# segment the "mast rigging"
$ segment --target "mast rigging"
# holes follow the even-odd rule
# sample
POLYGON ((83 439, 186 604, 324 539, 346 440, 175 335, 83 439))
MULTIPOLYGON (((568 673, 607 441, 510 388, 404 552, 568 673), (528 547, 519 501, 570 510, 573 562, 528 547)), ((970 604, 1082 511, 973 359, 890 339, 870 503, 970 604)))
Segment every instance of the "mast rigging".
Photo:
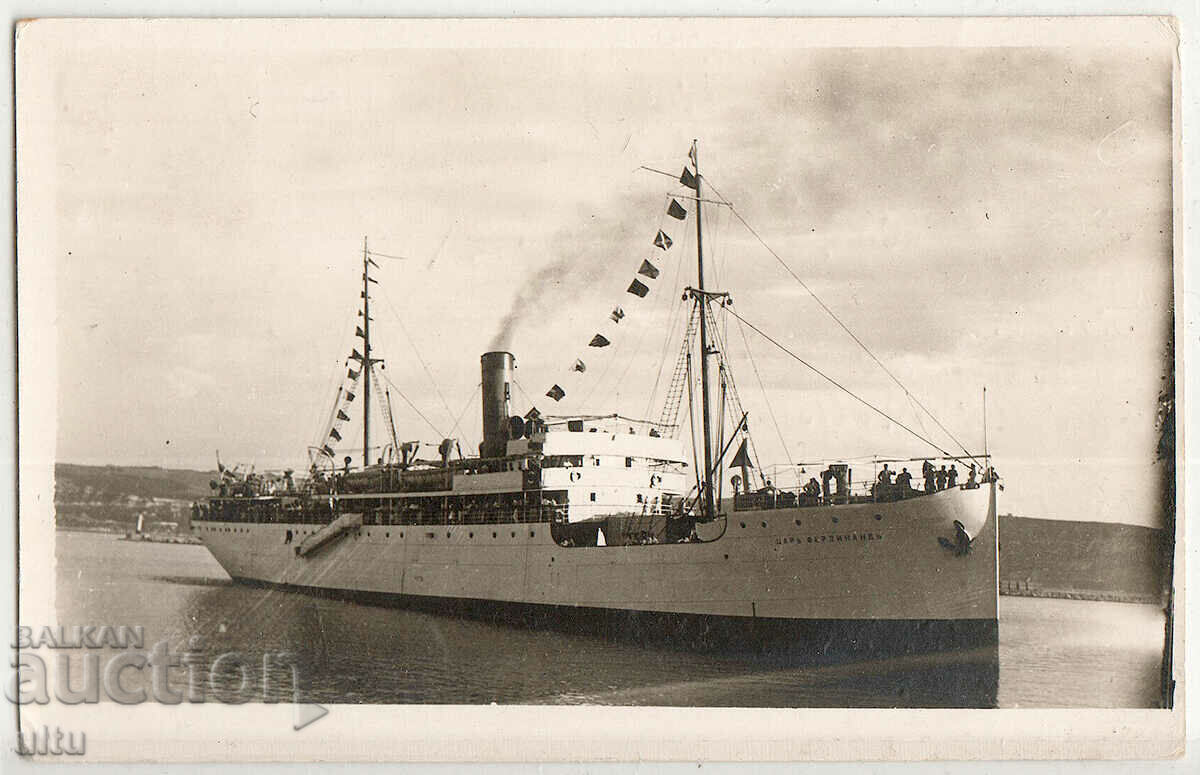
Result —
POLYGON ((707 308, 707 299, 705 295, 702 218, 702 179, 699 171, 697 141, 693 140, 691 159, 695 170, 697 259, 697 289, 700 293, 696 295, 697 303, 702 305, 699 329, 700 337, 702 421, 702 439, 704 458, 704 480, 702 485, 703 513, 704 518, 712 518, 715 514, 712 481, 712 455, 710 425, 710 405, 708 324, 707 317, 704 312, 707 308))
POLYGON ((362 293, 363 303, 363 327, 364 355, 362 368, 368 371, 367 377, 364 381, 363 398, 363 466, 365 470, 370 464, 369 432, 371 373, 373 363, 371 356, 370 333, 369 296, 369 267, 370 255, 368 247, 368 238, 364 235, 363 252, 363 289, 362 293))

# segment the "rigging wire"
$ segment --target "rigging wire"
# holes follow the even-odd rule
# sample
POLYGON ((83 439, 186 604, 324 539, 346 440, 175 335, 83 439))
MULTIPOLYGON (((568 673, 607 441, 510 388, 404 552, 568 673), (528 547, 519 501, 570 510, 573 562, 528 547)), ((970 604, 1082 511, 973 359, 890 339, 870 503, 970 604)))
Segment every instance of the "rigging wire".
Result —
MULTIPOLYGON (((647 398, 647 402, 643 414, 649 416, 661 379, 669 347, 674 336, 675 326, 683 320, 682 310, 686 305, 686 300, 681 296, 679 302, 670 309, 663 345, 659 360, 659 365, 654 384, 647 398)), ((684 242, 677 256, 674 277, 670 287, 674 289, 679 288, 679 278, 682 271, 683 258, 691 230, 685 228, 683 238, 684 242)), ((684 220, 685 227, 688 221, 684 220)))
POLYGON ((912 395, 907 396, 909 402, 909 406, 913 411, 914 416, 916 419, 918 424, 921 428, 922 432, 928 434, 928 430, 924 424, 921 413, 913 402, 912 395))
POLYGON ((755 375, 766 406, 788 462, 789 466, 794 466, 790 453, 770 401, 768 399, 764 384, 751 350, 744 326, 739 318, 738 325, 752 369, 755 375))
MULTIPOLYGON (((940 452, 948 458, 958 459, 940 446, 856 394, 832 378, 804 359, 797 355, 768 334, 744 318, 733 309, 728 309, 729 313, 788 355, 857 401, 940 452)), ((968 451, 967 457, 972 457, 968 451)))
MULTIPOLYGON (((314 400, 319 412, 318 417, 326 417, 319 427, 319 432, 325 434, 318 441, 317 446, 325 444, 341 397, 342 385, 338 384, 344 379, 346 365, 344 359, 338 360, 337 367, 330 370, 325 389, 320 395, 327 395, 331 388, 337 385, 338 396, 334 401, 334 407, 327 413, 320 411, 320 401, 314 400)), ((342 337, 339 341, 339 351, 344 352, 343 346, 349 339, 352 344, 354 336, 349 335, 350 324, 354 322, 356 316, 355 312, 346 313, 345 322, 340 328, 343 333, 342 337)))
POLYGON ((438 438, 447 438, 413 403, 390 378, 390 376, 384 371, 383 376, 384 380, 388 383, 426 424, 437 434, 438 438))
MULTIPOLYGON (((722 364, 726 364, 728 351, 725 340, 717 324, 715 316, 710 307, 702 302, 697 302, 703 307, 702 314, 706 314, 714 334, 714 340, 722 364)), ((731 371, 721 366, 725 373, 730 392, 739 417, 745 418, 746 412, 731 371)), ((761 475, 763 468, 757 452, 757 448, 752 438, 750 438, 750 448, 754 463, 761 475)), ((747 437, 751 436, 747 428, 747 437)), ((722 424, 725 418, 721 417, 722 424)))
POLYGON ((962 449, 966 456, 975 459, 963 443, 948 430, 938 419, 895 375, 873 352, 791 268, 783 259, 746 220, 741 214, 706 178, 705 181, 718 197, 724 200, 733 214, 759 243, 768 251, 785 270, 854 341, 891 379, 905 394, 919 406, 950 439, 962 449))
POLYGON ((392 442, 393 453, 398 452, 399 446, 390 399, 390 395, 388 391, 384 389, 379 378, 379 370, 377 370, 371 365, 369 379, 373 380, 377 393, 381 394, 385 400, 379 402, 385 419, 387 420, 392 442))
POLYGON ((698 449, 696 437, 695 404, 693 392, 693 382, 694 378, 691 355, 689 351, 686 359, 689 424, 692 444, 693 468, 695 472, 697 497, 702 497, 701 472, 698 459, 698 449))
POLYGON ((381 294, 391 310, 407 340, 435 391, 449 418, 453 419, 453 415, 438 384, 425 361, 417 348, 415 341, 409 333, 403 323, 400 315, 393 304, 388 293, 385 291, 381 294))
MULTIPOLYGON (((591 388, 578 405, 585 407, 589 405, 590 400, 607 376, 615 359, 615 352, 622 348, 626 337, 622 337, 619 343, 614 341, 612 351, 599 378, 594 381, 591 388)), ((656 229, 662 232, 667 216, 666 211, 662 210, 659 214, 656 229)), ((646 260, 650 260, 655 256, 655 252, 658 248, 652 244, 646 248, 646 260)), ((644 328, 635 346, 639 349, 646 333, 644 328)), ((680 246, 679 255, 683 254, 683 246, 680 246)), ((654 308, 653 302, 649 302, 652 312, 654 308)))
POLYGON ((534 402, 518 380, 517 381, 514 375, 513 382, 527 402, 528 402, 532 408, 534 406, 534 402))
POLYGON ((617 379, 614 388, 613 398, 615 403, 619 398, 621 387, 625 383, 625 379, 629 371, 640 354, 644 343, 651 328, 648 325, 643 327, 635 344, 633 352, 630 357, 626 359, 626 365, 617 379))
MULTIPOLYGON (((646 404, 642 414, 649 418, 661 380, 666 361, 668 349, 675 334, 675 327, 682 317, 679 313, 686 302, 682 297, 678 302, 671 308, 662 347, 659 358, 659 364, 654 383, 647 397, 646 404)), ((672 284, 673 288, 678 286, 678 271, 672 284)))
MULTIPOLYGON (((480 381, 455 419, 454 424, 450 432, 451 438, 459 428, 460 423, 468 408, 474 403, 474 399, 477 394, 481 392, 482 384, 480 381)), ((469 439, 467 444, 470 444, 469 439)))
POLYGON ((607 375, 615 358, 611 356, 606 360, 604 368, 597 379, 593 383, 591 388, 578 405, 582 407, 587 407, 592 396, 596 391, 607 375))
MULTIPOLYGON (((648 323, 642 326, 642 330, 638 337, 633 354, 627 361, 626 366, 616 381, 616 387, 613 398, 619 397, 621 388, 625 384, 625 378, 639 355, 650 331, 650 327, 648 323)), ((651 306, 649 311, 651 316, 667 312, 669 320, 674 313, 676 309, 670 300, 670 295, 662 292, 659 296, 663 301, 651 306)), ((684 250, 676 251, 676 279, 678 276, 684 254, 684 250)), ((642 416, 649 417, 648 411, 642 416)), ((671 287, 677 287, 674 283, 671 287)))

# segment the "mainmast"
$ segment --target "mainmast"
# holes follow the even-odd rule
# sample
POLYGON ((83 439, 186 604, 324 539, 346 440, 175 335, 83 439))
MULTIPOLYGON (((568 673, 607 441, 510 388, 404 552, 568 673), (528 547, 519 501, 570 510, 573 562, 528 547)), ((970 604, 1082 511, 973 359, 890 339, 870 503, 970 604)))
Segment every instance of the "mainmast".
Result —
POLYGON ((700 307, 700 348, 702 415, 702 427, 704 462, 703 490, 704 516, 708 518, 715 516, 712 480, 712 459, 710 419, 709 351, 707 323, 708 309, 708 299, 705 293, 703 248, 701 186, 702 180, 699 170, 697 143, 694 139, 691 156, 695 168, 696 200, 697 274, 698 303, 700 307))
POLYGON ((362 309, 363 323, 362 327, 364 348, 362 369, 365 371, 363 383, 363 468, 367 468, 370 464, 369 428, 370 406, 371 370, 372 366, 370 336, 369 296, 369 254, 367 238, 364 235, 363 260, 363 289, 362 293, 363 305, 362 309))

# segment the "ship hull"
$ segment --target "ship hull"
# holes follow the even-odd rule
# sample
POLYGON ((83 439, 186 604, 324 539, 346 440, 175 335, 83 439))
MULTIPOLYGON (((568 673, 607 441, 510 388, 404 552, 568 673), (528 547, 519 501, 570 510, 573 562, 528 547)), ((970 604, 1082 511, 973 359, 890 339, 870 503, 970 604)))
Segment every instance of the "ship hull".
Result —
POLYGON ((295 544, 320 528, 310 525, 197 522, 192 528, 232 578, 241 582, 282 587, 363 601, 412 606, 431 611, 650 642, 674 642, 685 648, 732 650, 788 664, 937 656, 938 673, 947 683, 946 705, 994 706, 998 669, 998 618, 995 490, 988 488, 956 489, 896 502, 732 512, 702 543, 599 547, 563 547, 553 541, 549 524, 363 526, 308 556, 297 557, 295 544), (969 547, 956 540, 956 521, 971 539, 969 547))

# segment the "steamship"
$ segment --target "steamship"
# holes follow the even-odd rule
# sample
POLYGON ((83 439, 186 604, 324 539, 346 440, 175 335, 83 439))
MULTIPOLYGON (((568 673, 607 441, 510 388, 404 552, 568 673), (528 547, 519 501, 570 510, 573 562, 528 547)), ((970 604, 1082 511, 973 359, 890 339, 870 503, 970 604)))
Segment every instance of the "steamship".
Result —
MULTIPOLYGON (((248 473, 222 465, 211 497, 194 505, 191 529, 235 582, 271 586, 536 626, 558 627, 610 637, 668 641, 688 649, 730 649, 815 662, 901 658, 936 665, 947 684, 947 705, 992 706, 996 698, 998 642, 996 479, 984 456, 935 456, 973 470, 968 481, 917 487, 886 474, 855 479, 851 463, 830 461, 817 478, 769 481, 754 459, 749 420, 733 388, 717 316, 733 308, 729 294, 706 288, 701 206, 721 203, 700 176, 694 143, 671 207, 686 203, 695 223, 695 281, 681 295, 689 316, 662 416, 652 421, 611 414, 553 415, 514 407, 514 354, 490 351, 480 358, 482 438, 477 454, 464 455, 456 439, 441 439, 426 446, 399 442, 370 336, 374 256, 364 240, 359 335, 364 352, 353 351, 326 435, 311 450, 307 475, 248 473), (362 407, 362 465, 335 452, 339 423, 362 407), (373 386, 390 443, 371 447, 371 395, 373 386), (679 415, 682 403, 693 429, 684 435, 679 415), (734 471, 731 494, 723 491, 723 476, 734 471)), ((547 396, 556 402, 562 391, 557 384, 547 396)))

